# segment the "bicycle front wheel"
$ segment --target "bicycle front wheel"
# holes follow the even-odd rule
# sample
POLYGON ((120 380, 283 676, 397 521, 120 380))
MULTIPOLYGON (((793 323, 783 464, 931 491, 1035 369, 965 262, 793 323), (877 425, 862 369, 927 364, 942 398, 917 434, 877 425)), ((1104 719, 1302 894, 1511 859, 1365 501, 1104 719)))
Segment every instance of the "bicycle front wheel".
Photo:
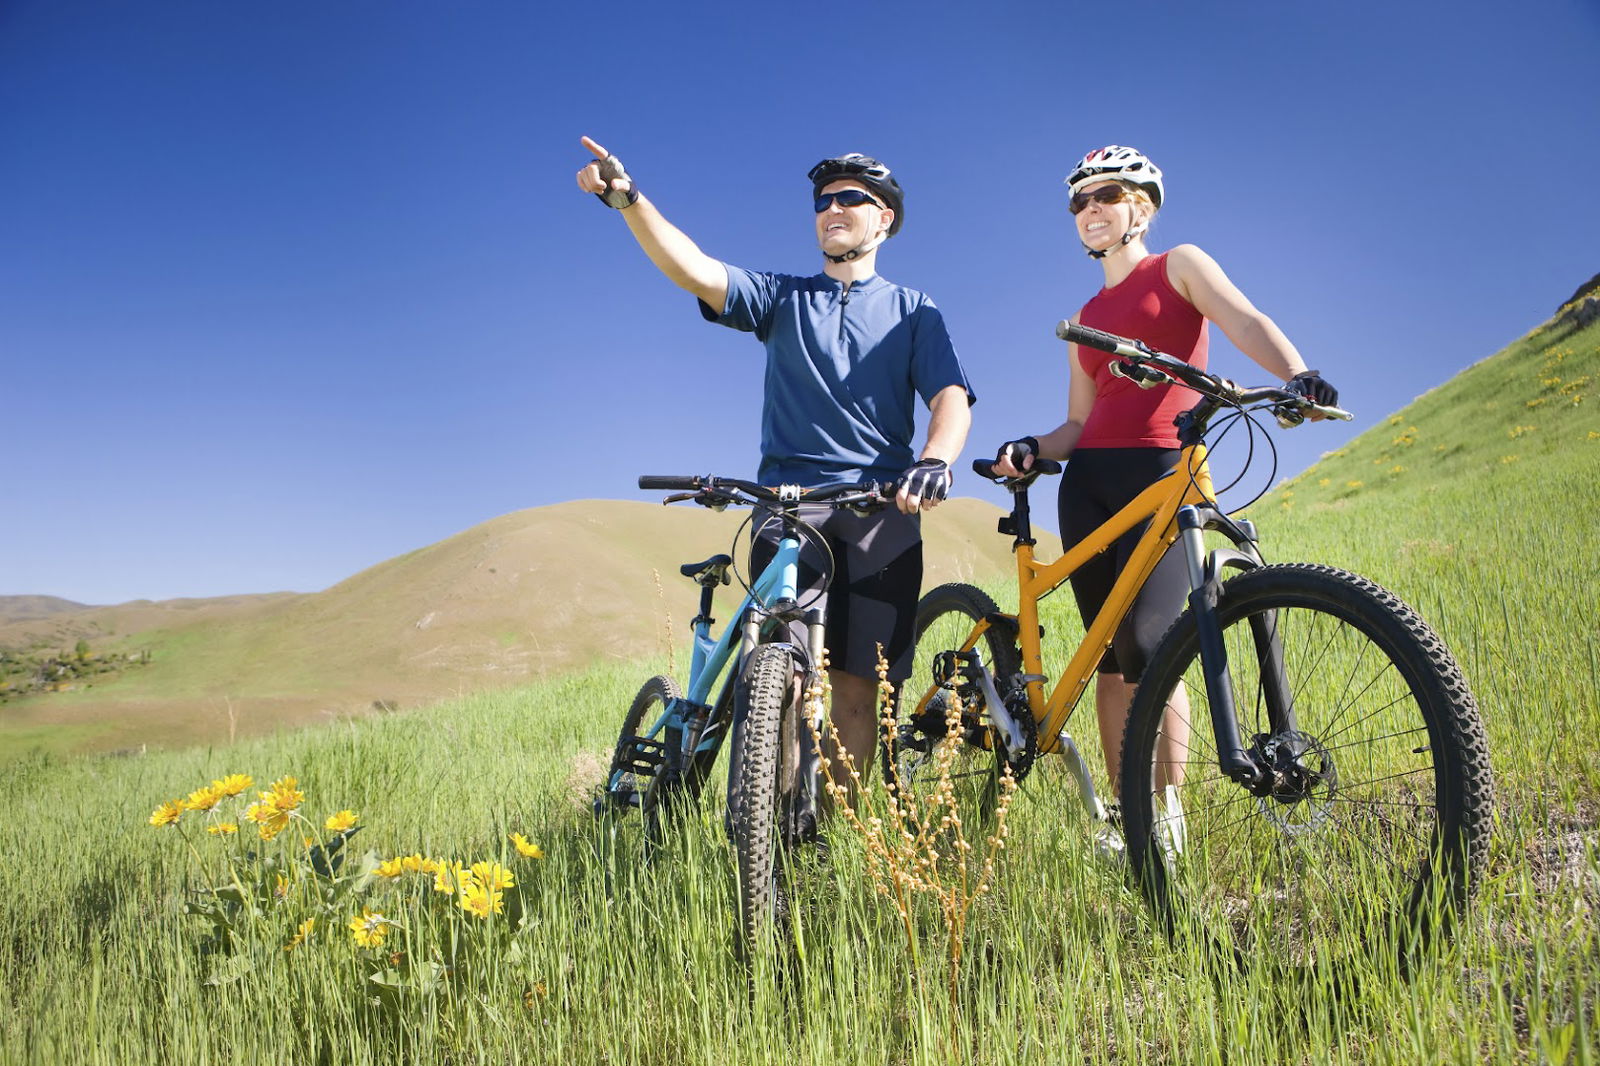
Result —
POLYGON ((802 670, 794 652, 784 644, 759 645, 752 654, 737 691, 738 742, 730 768, 730 829, 737 862, 741 949, 747 952, 770 940, 787 925, 787 904, 782 881, 784 847, 795 831, 791 818, 799 788, 800 743, 809 739, 802 737, 802 670))
MULTIPOLYGON (((1002 617, 991 597, 972 585, 953 583, 939 586, 921 598, 916 616, 913 673, 903 686, 895 727, 885 743, 884 771, 887 784, 920 813, 939 790, 941 778, 949 778, 961 817, 983 824, 994 814, 1005 755, 991 728, 985 692, 971 676, 936 677, 936 669, 950 669, 949 652, 975 652, 1003 699, 1021 668, 1013 626, 991 624, 976 640, 972 635, 980 621, 1002 617)), ((1031 715, 1024 718, 1026 744, 1036 746, 1031 715)), ((1033 753, 1028 750, 1018 762, 1024 774, 1033 753)))
POLYGON ((1486 741, 1473 697, 1454 659, 1434 632, 1395 595, 1356 575, 1326 567, 1287 563, 1250 570, 1224 584, 1217 608, 1242 745, 1271 770, 1270 780, 1252 791, 1222 776, 1192 611, 1175 622, 1152 657, 1134 699, 1124 741, 1121 795, 1132 872, 1169 933, 1196 935, 1235 961, 1299 968, 1381 947, 1408 949, 1447 927, 1451 910, 1466 900, 1485 861, 1493 800, 1486 741))

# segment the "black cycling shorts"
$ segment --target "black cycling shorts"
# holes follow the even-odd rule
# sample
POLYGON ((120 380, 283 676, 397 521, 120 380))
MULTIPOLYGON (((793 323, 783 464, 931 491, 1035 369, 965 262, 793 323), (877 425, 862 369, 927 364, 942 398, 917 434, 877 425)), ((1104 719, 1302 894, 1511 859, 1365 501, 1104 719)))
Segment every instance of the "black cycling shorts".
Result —
MULTIPOLYGON (((1074 450, 1063 471, 1058 498, 1058 513, 1063 544, 1070 547, 1094 531, 1150 485, 1178 465, 1182 453, 1175 449, 1145 448, 1089 448, 1074 450)), ((1184 609, 1190 589, 1182 552, 1175 545, 1169 548, 1141 591, 1097 667, 1100 673, 1119 673, 1130 682, 1136 681, 1165 631, 1184 609)), ((1117 540, 1111 550, 1095 556, 1071 576, 1071 584, 1086 628, 1104 605, 1148 523, 1141 523, 1117 540)))
MULTIPOLYGON (((832 554, 833 580, 823 589, 821 580, 826 557, 813 536, 803 538, 799 570, 799 602, 825 610, 826 642, 830 667, 858 677, 876 679, 880 643, 892 682, 902 682, 911 672, 915 615, 924 568, 919 515, 905 515, 892 507, 867 516, 822 505, 800 505, 800 517, 819 532, 832 554)), ((758 575, 776 551, 782 524, 758 513, 750 561, 750 575, 758 575)), ((804 648, 805 634, 797 622, 792 639, 804 648)))

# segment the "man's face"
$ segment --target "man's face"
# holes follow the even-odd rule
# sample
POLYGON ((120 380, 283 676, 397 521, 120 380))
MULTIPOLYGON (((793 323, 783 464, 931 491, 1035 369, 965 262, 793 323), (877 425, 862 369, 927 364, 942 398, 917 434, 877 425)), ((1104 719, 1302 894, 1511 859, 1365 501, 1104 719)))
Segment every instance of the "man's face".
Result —
MULTIPOLYGON (((893 212, 872 202, 847 207, 833 199, 816 217, 817 237, 822 250, 828 255, 841 255, 863 244, 882 230, 886 230, 893 218, 893 212)), ((857 180, 841 179, 825 185, 817 195, 824 197, 846 190, 853 190, 864 193, 875 201, 879 201, 879 196, 857 180)))

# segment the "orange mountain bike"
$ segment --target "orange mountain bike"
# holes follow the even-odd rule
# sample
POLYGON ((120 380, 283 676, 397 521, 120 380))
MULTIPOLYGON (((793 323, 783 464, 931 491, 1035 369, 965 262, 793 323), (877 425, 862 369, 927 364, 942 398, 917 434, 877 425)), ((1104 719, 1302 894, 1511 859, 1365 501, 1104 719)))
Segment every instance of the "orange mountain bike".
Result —
POLYGON ((1112 371, 1145 386, 1176 384, 1198 393, 1198 403, 1177 420, 1182 451, 1178 466, 1054 562, 1035 558, 1027 489, 1041 475, 1059 473, 1061 464, 1040 460, 1020 479, 1000 479, 986 460, 973 468, 1010 489, 1014 507, 999 529, 1014 538, 1018 603, 1014 613, 1002 612, 987 594, 968 584, 945 584, 923 596, 917 616, 916 671, 905 687, 884 766, 892 788, 929 787, 952 735, 964 799, 981 812, 992 808, 1003 772, 1020 782, 1041 755, 1060 754, 1092 819, 1110 824, 1118 816, 1101 798, 1066 726, 1103 653, 1145 583, 1168 550, 1182 554, 1191 589, 1186 610, 1173 622, 1144 669, 1127 722, 1117 791, 1130 871, 1170 935, 1187 928, 1235 958, 1267 957, 1304 963, 1337 946, 1373 943, 1383 931, 1403 931, 1406 946, 1435 929, 1469 893, 1486 857, 1493 792, 1485 739, 1472 694, 1447 648, 1419 616, 1390 592, 1354 574, 1322 565, 1265 562, 1254 523, 1228 515, 1218 504, 1206 463, 1205 437, 1218 413, 1269 410, 1287 427, 1312 414, 1350 418, 1277 387, 1244 388, 1131 340, 1062 322, 1059 337, 1121 356, 1112 371), (1137 548, 1052 689, 1042 659, 1039 602, 1088 560, 1143 524, 1137 548), (950 730, 946 717, 959 702, 959 729, 950 730))

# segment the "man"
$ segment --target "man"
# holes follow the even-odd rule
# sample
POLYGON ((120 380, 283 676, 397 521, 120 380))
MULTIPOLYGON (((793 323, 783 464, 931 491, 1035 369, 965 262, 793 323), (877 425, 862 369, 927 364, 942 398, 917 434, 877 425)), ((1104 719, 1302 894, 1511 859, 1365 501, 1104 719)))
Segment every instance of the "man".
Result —
MULTIPOLYGON (((878 248, 901 228, 904 195, 886 165, 857 153, 823 161, 811 170, 818 241, 826 261, 821 274, 803 277, 747 271, 709 257, 644 198, 618 159, 587 136, 581 142, 596 158, 577 173, 577 185, 619 211, 643 251, 669 279, 698 298, 705 319, 757 335, 767 352, 759 481, 813 487, 863 480, 898 481, 897 508, 867 517, 836 511, 821 512, 814 523, 830 542, 837 568, 826 598, 831 717, 842 744, 865 774, 877 746, 877 648, 881 644, 896 686, 909 674, 922 564, 919 514, 945 500, 951 481, 949 465, 958 457, 970 428, 972 392, 937 307, 922 293, 889 283, 875 273, 878 248), (912 451, 916 396, 930 407, 929 433, 920 453, 912 451)), ((771 547, 757 540, 753 566, 770 558, 771 547)))

